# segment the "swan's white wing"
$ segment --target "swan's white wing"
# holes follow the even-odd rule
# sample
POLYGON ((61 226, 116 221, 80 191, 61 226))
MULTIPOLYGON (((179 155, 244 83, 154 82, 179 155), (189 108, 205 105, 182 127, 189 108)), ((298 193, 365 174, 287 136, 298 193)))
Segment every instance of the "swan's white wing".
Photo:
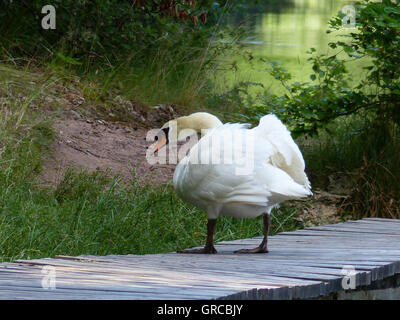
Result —
MULTIPOLYGON (((267 199, 270 194, 264 187, 257 184, 254 175, 235 175, 233 166, 221 165, 206 165, 198 164, 184 165, 181 162, 176 172, 184 172, 182 175, 183 179, 174 179, 174 185, 180 195, 189 201, 190 199, 200 201, 223 203, 232 202, 243 202, 262 205, 267 205, 267 199)), ((179 176, 174 174, 174 178, 179 176)))
POLYGON ((281 169, 287 173, 293 180, 300 184, 310 188, 310 183, 305 173, 305 163, 302 155, 297 145, 292 138, 290 132, 286 127, 276 116, 271 114, 272 115, 267 115, 261 118, 258 126, 253 129, 258 136, 273 146, 274 150, 273 154, 270 157, 270 163, 276 167, 281 169))
POLYGON ((268 200, 270 205, 278 204, 286 200, 295 199, 307 196, 312 194, 310 190, 306 185, 302 185, 293 180, 291 176, 285 171, 278 168, 271 164, 263 164, 261 168, 256 168, 257 175, 257 179, 265 184, 267 188, 271 194, 268 200))
POLYGON ((212 130, 197 143, 177 166, 174 175, 174 188, 180 197, 202 209, 212 216, 218 216, 221 209, 225 205, 233 205, 246 204, 264 208, 268 211, 277 204, 283 201, 306 196, 311 194, 307 177, 304 172, 304 161, 300 151, 286 128, 275 116, 264 118, 258 127, 250 130, 245 125, 233 124, 226 124, 212 130), (239 163, 250 165, 251 170, 245 174, 238 174, 239 163), (246 136, 249 136, 251 143, 247 145, 246 136), (229 155, 234 156, 229 164, 229 155), (249 159, 248 155, 253 155, 249 159))
POLYGON ((245 163, 246 159, 246 148, 238 142, 239 135, 248 132, 247 126, 234 124, 227 124, 214 129, 201 139, 198 144, 193 147, 188 154, 178 165, 174 174, 174 186, 179 195, 186 200, 204 209, 208 203, 216 203, 241 202, 266 206, 270 195, 264 184, 260 184, 253 170, 247 174, 237 174, 238 167, 237 163, 245 163), (229 155, 233 156, 231 163, 229 163, 229 155), (200 164, 205 162, 208 164, 200 164))

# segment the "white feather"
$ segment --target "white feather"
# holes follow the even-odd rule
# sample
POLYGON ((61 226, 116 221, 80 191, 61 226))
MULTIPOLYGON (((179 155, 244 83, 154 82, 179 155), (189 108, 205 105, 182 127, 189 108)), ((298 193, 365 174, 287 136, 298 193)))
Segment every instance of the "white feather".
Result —
POLYGON ((238 124, 226 124, 217 126, 211 130, 190 150, 189 154, 180 161, 175 170, 173 181, 174 187, 178 195, 183 199, 206 211, 210 219, 215 219, 221 215, 225 215, 246 218, 255 217, 263 213, 268 213, 281 202, 311 195, 310 184, 304 170, 305 166, 303 157, 298 147, 291 137, 290 133, 278 118, 273 115, 268 115, 261 118, 259 125, 253 129, 249 129, 248 125, 238 124))

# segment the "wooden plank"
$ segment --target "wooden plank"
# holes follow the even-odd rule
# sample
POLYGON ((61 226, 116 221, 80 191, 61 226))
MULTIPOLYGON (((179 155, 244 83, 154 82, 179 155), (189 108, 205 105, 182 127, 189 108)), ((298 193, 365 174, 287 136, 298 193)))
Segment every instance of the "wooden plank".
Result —
MULTIPOLYGON (((241 274, 233 272, 225 272, 224 274, 220 275, 215 270, 209 270, 208 272, 204 272, 200 275, 190 273, 185 270, 181 270, 181 274, 184 274, 179 279, 175 279, 169 274, 164 273, 160 275, 156 275, 159 271, 152 273, 145 272, 141 269, 140 274, 141 278, 134 278, 135 282, 139 279, 143 282, 174 283, 189 283, 191 279, 194 282, 201 282, 208 283, 213 282, 213 286, 218 286, 218 283, 224 283, 223 281, 225 277, 232 279, 232 276, 239 276, 241 277, 235 280, 235 286, 246 286, 252 283, 254 279, 246 274, 241 274), (215 274, 218 274, 217 278, 215 274)), ((298 284, 308 284, 313 282, 307 281, 300 281, 293 279, 288 279, 284 280, 276 277, 263 277, 263 279, 275 281, 274 283, 285 284, 295 283, 298 284)), ((90 277, 90 273, 87 272, 87 269, 80 269, 80 274, 84 277, 90 277)), ((263 281, 257 281, 257 283, 268 285, 271 283, 266 283, 262 280, 263 281)), ((61 271, 59 265, 56 269, 58 275, 61 271)), ((91 270, 97 275, 101 272, 98 270, 91 270)), ((125 277, 125 281, 129 281, 129 277, 125 277)), ((70 274, 74 271, 69 271, 70 274)), ((172 273, 175 275, 177 273, 172 273)))
MULTIPOLYGON (((248 270, 248 266, 241 268, 239 266, 235 266, 235 273, 223 266, 221 271, 216 268, 208 269, 214 273, 212 274, 217 274, 221 273, 229 274, 230 276, 234 275, 242 278, 242 279, 247 277, 248 270)), ((326 274, 341 275, 337 270, 332 271, 321 269, 316 268, 312 269, 299 265, 294 267, 291 271, 299 275, 301 271, 303 273, 320 274, 318 273, 326 274)), ((282 271, 282 267, 276 267, 275 263, 271 265, 264 264, 261 269, 261 271, 267 270, 275 275, 274 271, 278 270, 282 271)), ((178 272, 192 271, 192 266, 188 266, 180 264, 178 272)), ((207 272, 207 265, 197 264, 197 272, 207 272)), ((121 271, 121 268, 115 268, 115 266, 113 271, 123 275, 123 271, 121 271)), ((253 267, 253 272, 259 272, 259 268, 253 267)), ((96 271, 99 273, 105 271, 102 269, 96 271)), ((173 266, 168 266, 168 268, 170 271, 173 266)), ((142 267, 141 271, 142 275, 144 270, 142 267)), ((164 279, 168 276, 163 275, 164 279)), ((86 272, 81 269, 80 272, 86 272)), ((155 266, 156 269, 159 266, 155 266)), ((285 272, 289 272, 286 269, 285 272)), ((206 277, 209 278, 209 276, 206 277)))
POLYGON ((332 229, 332 228, 336 230, 357 230, 364 231, 366 230, 371 232, 368 234, 381 233, 392 235, 399 235, 400 230, 394 226, 390 225, 391 226, 385 226, 374 224, 373 226, 369 223, 354 223, 352 224, 344 224, 340 226, 324 226, 312 227, 308 229, 311 230, 316 230, 313 228, 320 229, 332 229))
MULTIPOLYGON (((276 278, 272 279, 275 282, 273 283, 286 284, 307 284, 307 282, 306 282, 302 281, 303 282, 297 281, 295 282, 291 279, 282 280, 281 278, 276 278), (282 282, 283 281, 285 282, 282 282)), ((207 281, 209 281, 210 277, 210 275, 207 275, 206 278, 207 281)), ((268 277, 269 281, 270 279, 271 281, 271 277, 268 277)), ((215 281, 214 281, 214 285, 215 285, 215 281)), ((310 283, 312 282, 308 282, 308 283, 310 283)), ((248 283, 245 284, 248 285, 248 283)), ((212 279, 214 280, 215 280, 216 279, 212 279)), ((236 282, 237 284, 237 279, 236 282)), ((58 272, 57 273, 58 275, 58 272)), ((243 276, 242 277, 243 279, 243 276)), ((268 283, 267 284, 268 286, 268 283)))
MULTIPOLYGON (((284 279, 280 277, 276 277, 268 276, 267 280, 273 281, 272 284, 294 285, 298 285, 311 284, 316 282, 305 281, 301 281, 293 279, 284 279)), ((263 284, 262 282, 258 281, 257 283, 259 284, 263 284)), ((207 276, 207 280, 211 277, 207 276)), ((265 285, 271 285, 271 283, 267 284, 265 285)), ((237 279, 235 281, 237 284, 237 279)), ((47 264, 47 261, 46 262, 47 264)), ((215 286, 215 283, 214 284, 215 286)))
POLYGON ((257 255, 247 254, 233 254, 239 248, 258 246, 262 237, 231 241, 226 241, 216 244, 219 255, 196 255, 171 253, 148 255, 112 255, 100 257, 89 255, 83 255, 76 257, 63 256, 30 260, 18 260, 13 263, 0 264, 0 299, 7 297, 26 299, 170 299, 287 299, 312 298, 340 290, 343 277, 343 267, 349 265, 354 267, 357 286, 367 285, 393 275, 400 273, 400 220, 382 219, 365 219, 358 221, 350 221, 278 234, 269 238, 269 253, 257 255), (49 265, 55 267, 57 288, 51 292, 41 287, 42 267, 49 265))
POLYGON ((359 221, 373 221, 389 223, 396 223, 400 224, 400 219, 381 218, 364 218, 360 220, 356 220, 359 221))
POLYGON ((357 225, 367 225, 381 227, 392 228, 394 228, 392 229, 400 227, 398 221, 389 219, 386 219, 389 221, 376 221, 368 219, 361 219, 363 220, 351 221, 346 221, 346 224, 357 225))
MULTIPOLYGON (((192 294, 190 289, 179 284, 171 285, 166 286, 160 283, 154 284, 150 287, 143 283, 138 282, 132 283, 124 283, 112 281, 105 281, 97 275, 93 274, 92 277, 86 275, 71 278, 57 272, 57 277, 56 292, 60 289, 67 290, 92 290, 93 292, 104 291, 121 292, 146 295, 152 294, 154 297, 154 292, 156 292, 159 298, 167 298, 171 295, 178 296, 184 296, 192 294)), ((0 285, 4 285, 24 287, 28 290, 45 291, 41 287, 40 279, 33 279, 37 281, 32 281, 32 279, 10 278, 8 279, 0 279, 0 285)), ((227 293, 237 291, 239 286, 234 285, 232 288, 220 287, 198 287, 195 294, 208 294, 208 297, 217 297, 227 293)))
MULTIPOLYGON (((42 288, 31 288, 23 286, 17 286, 13 287, 0 285, 0 299, 15 300, 15 299, 56 300, 94 300, 104 299, 109 300, 142 300, 155 299, 154 291, 149 293, 137 292, 128 292, 108 290, 94 290, 91 288, 86 287, 82 288, 73 288, 69 289, 63 288, 58 288, 51 290, 45 290, 42 288)), ((219 297, 221 293, 216 294, 205 290, 204 292, 197 291, 196 293, 188 292, 185 295, 172 292, 160 293, 158 298, 164 300, 169 300, 206 299, 215 299, 219 297)), ((223 294, 231 294, 235 292, 233 289, 230 293, 228 290, 223 294)))
POLYGON ((382 234, 393 235, 400 235, 400 231, 395 233, 392 232, 394 231, 375 230, 374 228, 368 229, 356 228, 355 226, 354 228, 350 227, 342 226, 338 227, 326 226, 319 226, 317 227, 312 227, 307 229, 310 230, 318 230, 322 231, 341 232, 364 233, 380 235, 382 234))

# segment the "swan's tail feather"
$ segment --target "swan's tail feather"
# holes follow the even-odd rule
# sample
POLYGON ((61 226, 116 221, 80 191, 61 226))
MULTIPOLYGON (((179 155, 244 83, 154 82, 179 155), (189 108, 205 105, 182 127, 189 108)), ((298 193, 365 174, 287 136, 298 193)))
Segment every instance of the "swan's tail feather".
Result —
POLYGON ((310 183, 304 171, 305 169, 305 163, 303 157, 299 148, 292 138, 290 132, 282 122, 272 113, 261 118, 259 125, 256 129, 259 135, 268 141, 273 146, 275 150, 274 154, 270 156, 270 163, 286 172, 298 183, 306 186, 310 189, 310 183))

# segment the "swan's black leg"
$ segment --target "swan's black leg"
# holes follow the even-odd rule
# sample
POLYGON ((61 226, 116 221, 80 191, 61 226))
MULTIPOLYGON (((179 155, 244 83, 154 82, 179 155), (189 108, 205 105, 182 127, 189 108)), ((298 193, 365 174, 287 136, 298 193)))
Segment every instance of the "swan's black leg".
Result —
POLYGON ((217 251, 214 246, 213 244, 214 240, 213 239, 216 222, 216 219, 209 219, 207 225, 207 238, 206 243, 204 248, 198 249, 189 249, 177 251, 177 253, 185 253, 210 254, 217 253, 217 251))
POLYGON ((267 247, 268 237, 270 226, 270 214, 265 213, 263 217, 264 227, 264 237, 260 245, 257 247, 253 249, 243 249, 235 251, 235 253, 267 253, 268 251, 267 247))

